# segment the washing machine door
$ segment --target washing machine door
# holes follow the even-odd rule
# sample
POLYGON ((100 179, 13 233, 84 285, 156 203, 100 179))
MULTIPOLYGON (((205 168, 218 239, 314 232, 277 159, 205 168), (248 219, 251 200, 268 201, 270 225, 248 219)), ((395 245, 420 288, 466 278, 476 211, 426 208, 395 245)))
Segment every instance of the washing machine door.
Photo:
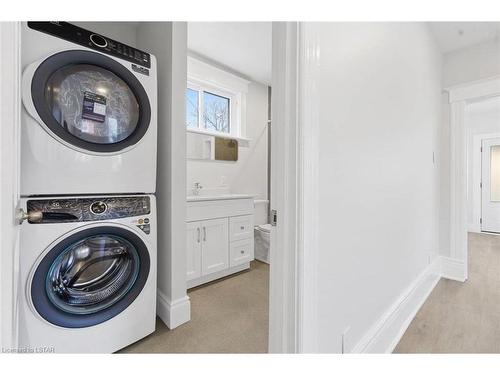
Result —
POLYGON ((37 266, 30 285, 30 293, 33 305, 40 316, 47 321, 58 326, 70 328, 79 328, 97 325, 114 317, 127 308, 141 292, 148 278, 150 267, 150 259, 146 244, 136 234, 124 228, 112 226, 100 226, 82 230, 60 241, 49 250, 37 266))
POLYGON ((143 86, 132 72, 116 60, 96 52, 81 50, 69 50, 52 55, 27 71, 30 76, 31 83, 29 87, 31 101, 41 124, 57 139, 68 145, 83 151, 90 151, 94 153, 114 153, 122 151, 137 144, 146 133, 150 123, 151 109, 148 96, 143 86))

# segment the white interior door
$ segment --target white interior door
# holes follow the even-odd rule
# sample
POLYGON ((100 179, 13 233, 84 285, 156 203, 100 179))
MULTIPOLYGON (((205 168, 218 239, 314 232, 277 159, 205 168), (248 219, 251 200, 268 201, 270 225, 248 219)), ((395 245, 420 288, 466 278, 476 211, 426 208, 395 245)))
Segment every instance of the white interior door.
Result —
POLYGON ((1 328, 0 343, 2 348, 17 348, 17 309, 18 293, 17 284, 19 265, 19 226, 16 219, 16 215, 19 204, 19 171, 20 149, 19 145, 21 102, 20 95, 20 80, 21 76, 20 57, 20 22, 0 22, 0 104, 1 108, 0 117, 0 216, 0 315, 1 328))
POLYGON ((186 245, 187 267, 187 272, 186 276, 187 280, 191 280, 197 278, 201 276, 201 226, 200 222, 188 222, 186 225, 186 245))
POLYGON ((481 211, 481 230, 487 232, 493 232, 500 233, 500 138, 494 138, 490 139, 486 139, 482 141, 482 156, 481 211))
POLYGON ((202 247, 202 276, 223 270, 228 268, 229 255, 228 220, 227 218, 206 220, 201 223, 202 247))

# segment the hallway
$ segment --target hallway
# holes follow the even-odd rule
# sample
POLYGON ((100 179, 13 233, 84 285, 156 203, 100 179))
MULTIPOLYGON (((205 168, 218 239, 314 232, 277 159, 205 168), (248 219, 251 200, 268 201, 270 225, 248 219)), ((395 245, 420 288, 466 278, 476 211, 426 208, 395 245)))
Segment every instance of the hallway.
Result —
POLYGON ((500 236, 487 234, 469 233, 468 245, 469 249, 469 279, 464 283, 442 279, 435 288, 412 322, 393 353, 500 353, 500 236))

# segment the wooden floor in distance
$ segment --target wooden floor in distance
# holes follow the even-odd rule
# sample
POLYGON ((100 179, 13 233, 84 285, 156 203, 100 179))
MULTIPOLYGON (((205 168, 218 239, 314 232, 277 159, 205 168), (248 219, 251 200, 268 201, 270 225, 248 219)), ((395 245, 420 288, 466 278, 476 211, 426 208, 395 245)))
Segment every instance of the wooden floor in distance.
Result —
POLYGON ((469 233, 468 241, 469 255, 469 279, 464 283, 442 279, 435 288, 414 319, 395 349, 394 353, 500 353, 500 236, 487 234, 469 233))
POLYGON ((258 261, 252 261, 250 270, 187 291, 191 302, 191 321, 173 330, 169 330, 161 320, 157 319, 156 331, 147 337, 123 349, 119 353, 267 353, 268 347, 269 265, 258 261))

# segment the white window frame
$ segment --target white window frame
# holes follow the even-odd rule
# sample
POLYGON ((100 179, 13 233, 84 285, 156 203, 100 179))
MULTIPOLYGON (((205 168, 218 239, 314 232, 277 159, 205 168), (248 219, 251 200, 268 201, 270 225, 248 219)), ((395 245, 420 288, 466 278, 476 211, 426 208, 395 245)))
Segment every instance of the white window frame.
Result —
POLYGON ((198 127, 196 128, 186 126, 186 131, 191 132, 200 133, 247 140, 246 135, 246 95, 250 81, 244 79, 212 65, 189 56, 188 57, 187 88, 198 91, 198 104, 199 108, 198 127), (229 133, 211 130, 207 130, 204 125, 203 116, 203 92, 206 91, 229 99, 230 104, 229 129, 229 133))

